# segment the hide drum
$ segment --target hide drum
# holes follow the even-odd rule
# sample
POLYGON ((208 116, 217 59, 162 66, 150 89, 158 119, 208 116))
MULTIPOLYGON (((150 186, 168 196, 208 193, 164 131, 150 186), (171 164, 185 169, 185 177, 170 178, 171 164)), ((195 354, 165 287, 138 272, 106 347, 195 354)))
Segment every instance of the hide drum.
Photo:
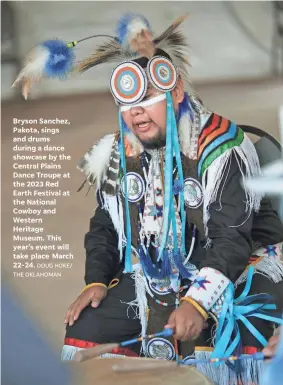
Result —
POLYGON ((155 385, 213 385, 202 373, 198 372, 195 368, 190 366, 172 367, 160 367, 156 369, 148 369, 141 367, 144 361, 155 364, 158 360, 143 358, 119 358, 96 358, 81 362, 68 361, 72 368, 74 375, 74 382, 72 385, 155 385), (127 371, 116 371, 112 368, 123 365, 128 367, 127 371))

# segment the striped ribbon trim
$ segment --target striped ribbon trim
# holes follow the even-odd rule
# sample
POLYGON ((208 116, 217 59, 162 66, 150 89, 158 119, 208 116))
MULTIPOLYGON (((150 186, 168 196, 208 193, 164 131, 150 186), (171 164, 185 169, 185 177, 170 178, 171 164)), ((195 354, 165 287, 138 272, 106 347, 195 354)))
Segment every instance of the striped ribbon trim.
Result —
POLYGON ((206 169, 211 165, 214 160, 225 152, 225 151, 241 144, 244 138, 244 134, 242 130, 234 123, 216 114, 212 114, 205 125, 199 137, 198 144, 198 161, 197 166, 198 172, 198 176, 201 177, 206 169))
MULTIPOLYGON (((98 343, 79 339, 67 337, 64 339, 64 344, 67 345, 72 346, 83 349, 86 349, 101 345, 98 343)), ((118 347, 118 348, 113 349, 111 353, 114 354, 118 354, 123 356, 134 357, 138 357, 138 354, 131 350, 132 349, 122 347, 118 347)))

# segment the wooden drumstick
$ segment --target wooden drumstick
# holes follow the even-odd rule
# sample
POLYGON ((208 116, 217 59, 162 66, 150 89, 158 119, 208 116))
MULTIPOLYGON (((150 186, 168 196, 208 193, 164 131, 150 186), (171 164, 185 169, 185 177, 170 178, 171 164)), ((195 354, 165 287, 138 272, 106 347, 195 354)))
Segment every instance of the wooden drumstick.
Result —
POLYGON ((163 369, 161 370, 167 369, 165 370, 170 369, 170 370, 175 369, 178 367, 178 363, 175 361, 160 360, 150 359, 151 360, 146 359, 142 359, 137 362, 136 360, 128 361, 129 360, 122 361, 112 366, 112 370, 116 372, 132 372, 145 371, 163 369))
POLYGON ((106 353, 110 353, 115 349, 119 347, 119 343, 107 343, 109 344, 104 344, 100 345, 90 348, 77 351, 74 356, 74 360, 78 362, 81 362, 89 359, 94 358, 106 353))
POLYGON ((84 361, 88 359, 94 358, 106 353, 112 353, 113 350, 118 348, 121 347, 125 347, 136 343, 145 340, 156 337, 165 337, 170 336, 173 334, 173 330, 169 328, 167 328, 160 332, 153 334, 121 342, 122 343, 113 343, 103 344, 90 348, 83 350, 77 351, 74 356, 74 360, 78 362, 80 362, 84 361))

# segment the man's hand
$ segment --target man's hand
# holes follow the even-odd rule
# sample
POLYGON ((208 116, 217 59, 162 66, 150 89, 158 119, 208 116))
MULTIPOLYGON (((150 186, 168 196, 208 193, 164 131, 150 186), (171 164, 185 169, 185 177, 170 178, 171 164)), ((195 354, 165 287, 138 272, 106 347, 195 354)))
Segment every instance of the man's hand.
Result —
POLYGON ((171 328, 175 331, 174 338, 183 341, 195 339, 198 337, 205 326, 205 321, 203 317, 197 309, 193 305, 189 303, 184 301, 177 309, 172 312, 167 323, 166 328, 171 328))
POLYGON ((91 305, 93 308, 97 308, 102 300, 106 297, 107 293, 107 288, 100 286, 94 286, 90 287, 80 294, 76 301, 72 303, 67 312, 64 323, 70 325, 68 326, 72 326, 77 319, 78 319, 81 312, 91 301, 91 305))
POLYGON ((263 350, 265 357, 271 357, 276 354, 275 353, 279 342, 279 335, 274 335, 276 336, 273 336, 269 339, 268 344, 263 350))

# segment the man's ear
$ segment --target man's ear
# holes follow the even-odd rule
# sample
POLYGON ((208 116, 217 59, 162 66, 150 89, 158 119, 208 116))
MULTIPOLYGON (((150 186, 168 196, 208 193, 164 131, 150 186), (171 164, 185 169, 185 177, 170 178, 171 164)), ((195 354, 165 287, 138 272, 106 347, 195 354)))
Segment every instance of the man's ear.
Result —
POLYGON ((184 91, 184 85, 182 80, 180 76, 177 81, 176 86, 172 92, 172 96, 174 105, 176 107, 183 101, 185 92, 184 91))

